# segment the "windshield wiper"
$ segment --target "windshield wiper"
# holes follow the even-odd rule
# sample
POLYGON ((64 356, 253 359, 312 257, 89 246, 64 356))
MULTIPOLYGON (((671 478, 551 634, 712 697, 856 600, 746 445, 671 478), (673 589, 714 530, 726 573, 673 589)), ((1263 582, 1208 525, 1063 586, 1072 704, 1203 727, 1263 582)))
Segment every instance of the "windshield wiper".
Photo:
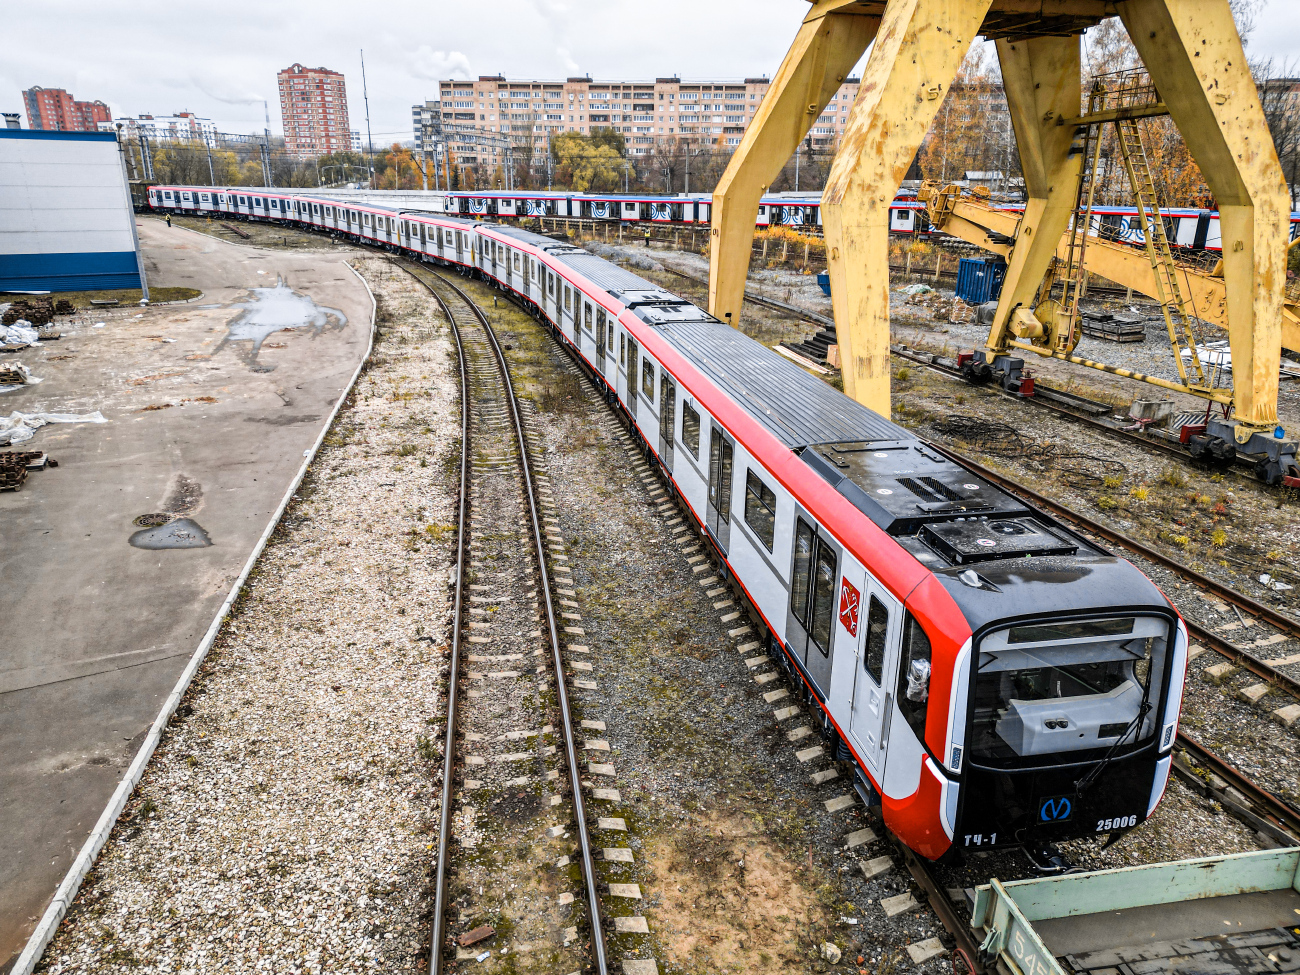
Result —
POLYGON ((1087 790, 1111 762, 1119 749, 1131 733, 1140 727, 1145 717, 1152 709, 1149 699, 1149 683, 1139 707, 1137 715, 1132 720, 1121 735, 1093 769, 1086 775, 1075 782, 1077 800, 1082 800, 1087 790))

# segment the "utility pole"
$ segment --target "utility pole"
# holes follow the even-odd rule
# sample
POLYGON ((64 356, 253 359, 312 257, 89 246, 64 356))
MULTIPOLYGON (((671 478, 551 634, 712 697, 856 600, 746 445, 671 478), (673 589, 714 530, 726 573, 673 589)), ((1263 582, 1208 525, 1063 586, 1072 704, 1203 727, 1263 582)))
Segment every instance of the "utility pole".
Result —
POLYGON ((147 138, 141 130, 140 139, 142 150, 142 155, 146 179, 153 181, 154 175, 152 157, 147 138))
POLYGON ((363 80, 363 96, 365 108, 367 132, 367 142, 369 157, 369 187, 373 189, 374 179, 374 158, 368 102, 368 94, 364 63, 364 50, 360 49, 363 80))
POLYGON ((424 116, 424 111, 422 108, 421 113, 421 143, 423 190, 428 192, 428 179, 427 168, 428 164, 427 151, 427 146, 429 134, 429 125, 424 116))
POLYGON ((215 174, 211 151, 211 142, 207 137, 203 137, 205 147, 209 166, 210 176, 210 185, 215 186, 215 174))
POLYGON ((688 195, 689 193, 689 165, 692 154, 689 141, 688 140, 686 145, 685 162, 684 193, 688 195))
POLYGON ((796 153, 795 155, 796 163, 794 189, 797 193, 799 189, 800 167, 800 154, 802 146, 802 142, 796 145, 796 153))
POLYGON ((264 173, 267 187, 273 187, 273 176, 271 170, 270 147, 269 118, 269 107, 268 102, 264 99, 265 126, 264 133, 264 141, 262 151, 264 173))
MULTIPOLYGON (((141 304, 147 304, 149 300, 149 293, 144 260, 138 236, 133 205, 129 219, 142 295, 141 304)), ((122 127, 119 122, 117 129, 119 152, 122 156, 124 161, 127 157, 126 146, 122 137, 122 127)), ((122 168, 122 173, 128 200, 132 200, 130 184, 125 163, 122 168)))

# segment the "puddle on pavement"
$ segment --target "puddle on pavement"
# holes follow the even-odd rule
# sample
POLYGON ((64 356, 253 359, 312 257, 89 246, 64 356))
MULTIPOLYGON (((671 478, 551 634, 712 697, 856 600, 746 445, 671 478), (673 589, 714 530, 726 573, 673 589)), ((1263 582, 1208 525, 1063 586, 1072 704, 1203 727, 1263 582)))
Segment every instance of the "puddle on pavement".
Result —
POLYGON ((341 310, 317 305, 310 297, 295 292, 280 280, 274 287, 250 289, 251 300, 241 304, 242 310, 227 324, 228 332, 215 351, 219 351, 228 344, 235 347, 237 356, 254 372, 271 372, 275 367, 258 363, 258 356, 267 337, 280 330, 310 328, 314 337, 327 328, 340 329, 347 324, 347 318, 341 310))
POLYGON ((130 536, 129 543, 134 547, 152 550, 198 548, 211 546, 212 542, 206 531, 190 518, 181 518, 161 526, 141 529, 130 536))

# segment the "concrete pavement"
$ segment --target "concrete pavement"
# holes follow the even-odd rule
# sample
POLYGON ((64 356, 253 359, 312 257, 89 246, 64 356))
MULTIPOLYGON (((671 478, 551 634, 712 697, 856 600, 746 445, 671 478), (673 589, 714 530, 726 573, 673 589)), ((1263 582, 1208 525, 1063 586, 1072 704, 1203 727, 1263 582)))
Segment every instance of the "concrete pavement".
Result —
POLYGON ((21 492, 0 494, 0 973, 20 951, 219 606, 366 348, 371 307, 364 287, 342 261, 354 252, 324 245, 317 251, 274 251, 231 244, 138 217, 151 283, 199 287, 205 296, 190 305, 116 310, 63 329, 63 338, 15 356, 45 382, 0 396, 0 411, 102 412, 109 423, 43 427, 22 449, 44 449, 61 464, 57 469, 31 473, 21 492), (149 548, 160 532, 187 547, 149 548))

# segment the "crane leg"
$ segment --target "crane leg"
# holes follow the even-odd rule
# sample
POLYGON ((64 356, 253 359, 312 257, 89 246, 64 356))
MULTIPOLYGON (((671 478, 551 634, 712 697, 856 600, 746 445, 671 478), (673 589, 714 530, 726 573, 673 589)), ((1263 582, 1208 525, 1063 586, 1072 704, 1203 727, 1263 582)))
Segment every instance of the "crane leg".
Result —
POLYGON ((734 326, 739 324, 757 214, 761 197, 876 35, 881 17, 843 10, 852 0, 818 0, 809 12, 714 193, 711 214, 709 312, 734 326))
POLYGON ((1076 201, 1081 157, 1070 152, 1075 139, 1075 127, 1056 124, 1060 118, 1074 118, 1079 114, 1081 95, 1080 37, 1038 37, 1014 41, 998 40, 997 49, 1010 113, 1019 150, 1027 197, 1024 216, 1018 227, 998 307, 987 339, 988 361, 1006 352, 1006 342, 1011 336, 1036 343, 1043 332, 1033 313, 1036 293, 1070 221, 1076 201))
POLYGON ((1239 445, 1276 425, 1283 295, 1285 286, 1289 199, 1281 167, 1227 0, 1121 0, 1116 7, 1153 80, 1218 203, 1234 391, 1234 435, 1239 445))
POLYGON ((990 0, 888 0, 860 88, 823 194, 822 213, 845 393, 887 418, 890 414, 888 245, 890 205, 990 6, 990 0))

